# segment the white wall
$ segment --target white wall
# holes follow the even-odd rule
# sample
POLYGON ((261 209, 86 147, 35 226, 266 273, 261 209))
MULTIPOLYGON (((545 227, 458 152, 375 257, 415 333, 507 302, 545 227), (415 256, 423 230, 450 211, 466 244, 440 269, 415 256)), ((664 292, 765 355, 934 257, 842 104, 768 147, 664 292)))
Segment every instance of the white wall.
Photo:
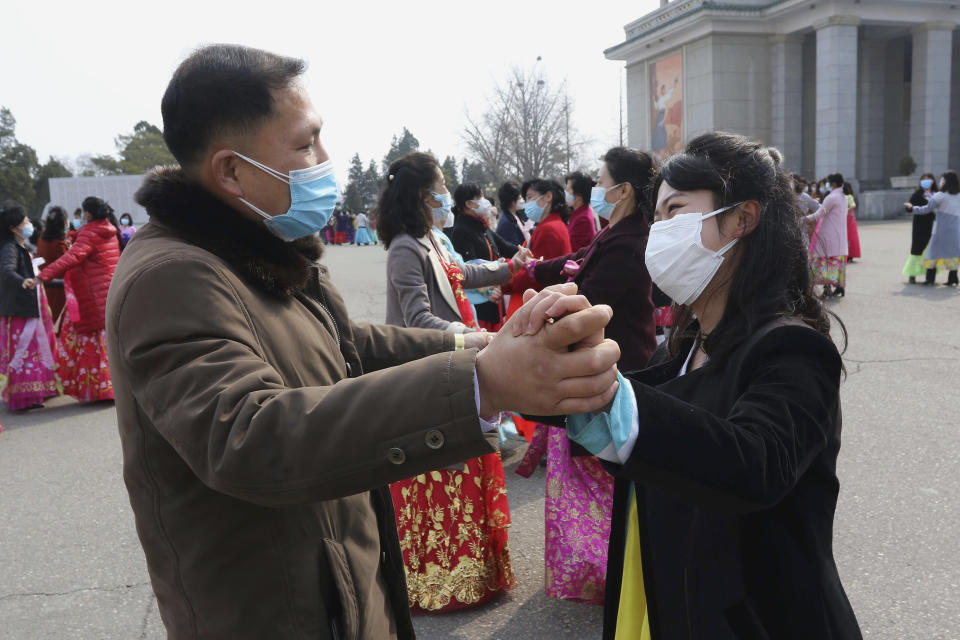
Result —
POLYGON ((715 87, 714 64, 714 36, 709 36, 687 44, 684 48, 684 137, 686 141, 704 132, 715 129, 713 100, 715 87))
POLYGON ((114 210, 118 219, 123 212, 130 213, 137 225, 147 223, 148 217, 145 209, 134 202, 133 195, 143 183, 144 175, 118 176, 55 178, 50 179, 51 202, 44 208, 44 215, 51 206, 59 205, 64 208, 71 217, 75 209, 81 206, 82 201, 89 196, 95 196, 104 199, 114 210))

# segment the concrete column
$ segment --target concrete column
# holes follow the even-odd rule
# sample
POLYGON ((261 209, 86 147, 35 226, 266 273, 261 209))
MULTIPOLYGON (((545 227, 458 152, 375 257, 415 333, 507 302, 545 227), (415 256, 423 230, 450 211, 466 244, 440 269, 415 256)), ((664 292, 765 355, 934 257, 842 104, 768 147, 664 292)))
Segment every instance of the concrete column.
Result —
POLYGON ((858 29, 860 18, 852 16, 833 16, 826 21, 815 25, 816 33, 817 58, 816 176, 821 177, 833 172, 839 172, 856 180, 857 138, 858 29))
POLYGON ((953 46, 951 110, 950 123, 950 147, 949 168, 960 171, 960 30, 953 31, 953 46))
POLYGON ((770 38, 771 56, 771 144, 783 152, 786 166, 798 172, 802 167, 803 147, 802 123, 803 119, 803 37, 796 35, 775 35, 770 38))
POLYGON ((863 40, 860 47, 859 83, 858 152, 858 178, 872 188, 885 188, 884 156, 885 152, 885 104, 887 75, 886 54, 888 40, 863 40))
POLYGON ((648 67, 648 61, 642 61, 626 67, 627 113, 627 139, 629 147, 637 149, 650 149, 650 115, 648 67))
POLYGON ((938 174, 947 168, 949 146, 952 50, 954 23, 927 23, 913 30, 910 136, 910 152, 917 164, 920 172, 928 171, 938 174))

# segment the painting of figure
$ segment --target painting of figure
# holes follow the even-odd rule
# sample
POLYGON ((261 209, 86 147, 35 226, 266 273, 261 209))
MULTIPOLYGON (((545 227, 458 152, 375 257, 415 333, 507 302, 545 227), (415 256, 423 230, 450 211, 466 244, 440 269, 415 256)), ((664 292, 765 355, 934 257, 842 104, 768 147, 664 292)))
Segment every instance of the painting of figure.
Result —
POLYGON ((683 57, 681 51, 650 64, 651 128, 651 148, 657 160, 662 160, 681 150, 683 142, 682 118, 683 92, 682 74, 683 70, 683 57))

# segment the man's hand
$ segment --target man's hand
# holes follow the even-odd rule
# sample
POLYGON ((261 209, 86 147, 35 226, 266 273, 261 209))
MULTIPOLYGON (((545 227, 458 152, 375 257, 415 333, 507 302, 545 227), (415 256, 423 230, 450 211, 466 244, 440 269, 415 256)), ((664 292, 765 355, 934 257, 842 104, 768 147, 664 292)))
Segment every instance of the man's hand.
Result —
POLYGON ((554 294, 577 290, 575 285, 559 285, 538 294, 525 294, 527 315, 538 313, 537 309, 549 300, 549 309, 558 309, 567 314, 552 324, 548 324, 534 335, 514 335, 513 326, 515 315, 485 350, 478 355, 476 368, 480 392, 480 415, 491 415, 503 410, 512 410, 530 414, 553 415, 580 413, 596 410, 608 404, 618 389, 616 364, 621 354, 615 342, 603 339, 603 329, 612 317, 612 310, 604 305, 592 307, 582 296, 565 296, 571 299, 563 301, 554 294))
POLYGON ((39 279, 35 278, 27 278, 22 283, 22 287, 25 289, 35 289, 39 284, 39 279))
POLYGON ((484 331, 475 331, 477 332, 465 333, 464 336, 464 349, 470 349, 475 348, 479 350, 483 350, 497 334, 484 331))

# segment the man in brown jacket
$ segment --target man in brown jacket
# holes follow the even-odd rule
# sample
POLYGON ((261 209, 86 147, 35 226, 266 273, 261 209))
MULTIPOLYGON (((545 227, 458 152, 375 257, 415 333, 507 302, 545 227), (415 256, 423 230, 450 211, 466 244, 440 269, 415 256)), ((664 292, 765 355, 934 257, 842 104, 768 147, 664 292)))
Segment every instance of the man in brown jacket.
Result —
POLYGON ((508 408, 533 413, 555 414, 593 410, 609 402, 615 391, 616 344, 601 339, 610 308, 596 306, 565 317, 535 336, 500 335, 478 355, 487 340, 474 334, 458 344, 449 332, 354 324, 318 260, 322 250, 315 232, 288 242, 277 234, 277 223, 323 227, 333 205, 302 207, 303 185, 290 184, 329 160, 319 138, 321 123, 299 81, 304 62, 243 47, 218 45, 197 50, 176 70, 162 101, 165 140, 182 168, 160 169, 149 175, 137 196, 152 217, 124 251, 111 287, 107 310, 108 344, 124 458, 124 476, 163 621, 172 639, 414 638, 388 483, 491 451, 480 418, 508 408))

